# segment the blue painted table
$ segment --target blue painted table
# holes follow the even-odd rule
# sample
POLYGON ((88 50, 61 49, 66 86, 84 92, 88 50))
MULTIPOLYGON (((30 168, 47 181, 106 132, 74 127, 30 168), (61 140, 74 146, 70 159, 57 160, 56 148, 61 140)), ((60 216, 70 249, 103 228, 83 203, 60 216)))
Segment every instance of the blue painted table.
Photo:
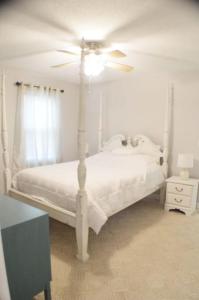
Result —
POLYGON ((49 231, 49 218, 47 213, 43 211, 30 206, 7 196, 0 195, 0 224, 3 246, 4 256, 11 299, 14 300, 32 300, 33 296, 34 296, 43 291, 44 291, 46 300, 50 300, 51 298, 50 288, 51 274, 50 254, 49 231))

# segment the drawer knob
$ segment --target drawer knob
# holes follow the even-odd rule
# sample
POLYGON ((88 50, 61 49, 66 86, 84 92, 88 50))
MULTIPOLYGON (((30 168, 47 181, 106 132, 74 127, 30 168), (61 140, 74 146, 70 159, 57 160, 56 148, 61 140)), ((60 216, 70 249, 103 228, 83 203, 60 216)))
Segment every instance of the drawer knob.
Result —
POLYGON ((183 190, 183 188, 181 188, 175 187, 176 191, 178 192, 182 192, 183 190))
POLYGON ((177 203, 181 203, 183 200, 182 199, 178 199, 174 198, 174 199, 177 203))

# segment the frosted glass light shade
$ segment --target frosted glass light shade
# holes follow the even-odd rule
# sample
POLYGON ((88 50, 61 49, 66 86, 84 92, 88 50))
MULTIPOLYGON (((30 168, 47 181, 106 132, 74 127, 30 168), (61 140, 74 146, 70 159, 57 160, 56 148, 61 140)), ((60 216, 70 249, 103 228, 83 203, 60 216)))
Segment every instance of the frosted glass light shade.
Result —
POLYGON ((85 58, 85 64, 84 71, 85 75, 90 76, 97 76, 104 70, 106 61, 105 62, 105 57, 101 55, 97 55, 93 53, 88 55, 85 58))
POLYGON ((185 168, 183 169, 193 168, 193 154, 184 153, 180 153, 179 155, 178 153, 178 157, 177 166, 180 168, 185 168))

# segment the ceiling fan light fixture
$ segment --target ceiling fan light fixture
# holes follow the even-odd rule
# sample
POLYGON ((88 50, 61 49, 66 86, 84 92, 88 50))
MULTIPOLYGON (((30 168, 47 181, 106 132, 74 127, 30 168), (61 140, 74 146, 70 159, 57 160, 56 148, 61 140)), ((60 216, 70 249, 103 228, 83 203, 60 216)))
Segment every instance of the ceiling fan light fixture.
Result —
POLYGON ((91 53, 85 57, 85 63, 84 72, 86 76, 97 76, 103 71, 105 67, 106 61, 105 57, 102 55, 96 55, 95 53, 91 53))

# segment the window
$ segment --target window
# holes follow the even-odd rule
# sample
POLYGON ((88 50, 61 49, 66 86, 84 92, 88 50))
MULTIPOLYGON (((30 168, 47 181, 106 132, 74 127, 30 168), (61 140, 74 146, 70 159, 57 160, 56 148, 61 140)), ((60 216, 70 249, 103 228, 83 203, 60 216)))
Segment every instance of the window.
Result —
POLYGON ((56 163, 59 159, 60 153, 60 115, 60 101, 58 92, 49 88, 44 88, 26 87, 23 85, 18 105, 19 114, 18 123, 19 123, 17 136, 19 137, 18 142, 17 161, 24 167, 29 167, 39 165, 43 165, 52 163, 56 163))

